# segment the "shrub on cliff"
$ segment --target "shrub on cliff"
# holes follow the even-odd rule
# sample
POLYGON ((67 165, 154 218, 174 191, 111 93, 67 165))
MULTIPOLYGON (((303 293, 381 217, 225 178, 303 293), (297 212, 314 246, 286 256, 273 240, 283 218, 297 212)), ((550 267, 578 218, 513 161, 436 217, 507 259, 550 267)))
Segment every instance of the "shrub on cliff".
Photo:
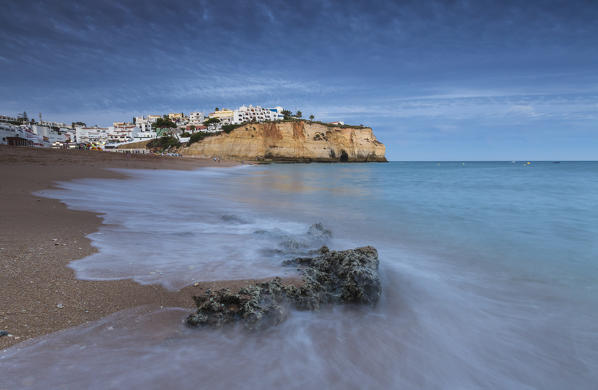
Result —
POLYGON ((235 129, 239 127, 243 126, 243 124, 226 124, 228 125, 224 125, 221 127, 224 132, 228 134, 229 133, 235 129))
POLYGON ((199 131, 201 132, 198 132, 191 134, 190 138, 187 143, 187 146, 189 146, 194 143, 197 142, 201 141, 201 140, 210 135, 210 133, 199 131))
POLYGON ((164 136, 159 138, 153 139, 147 144, 147 148, 152 149, 157 149, 164 150, 168 149, 172 147, 180 147, 181 145, 180 141, 176 137, 172 136, 164 136))
POLYGON ((189 146, 196 142, 198 142, 202 140, 207 137, 213 136, 219 134, 219 132, 206 132, 201 131, 191 134, 189 141, 187 142, 187 146, 189 146))

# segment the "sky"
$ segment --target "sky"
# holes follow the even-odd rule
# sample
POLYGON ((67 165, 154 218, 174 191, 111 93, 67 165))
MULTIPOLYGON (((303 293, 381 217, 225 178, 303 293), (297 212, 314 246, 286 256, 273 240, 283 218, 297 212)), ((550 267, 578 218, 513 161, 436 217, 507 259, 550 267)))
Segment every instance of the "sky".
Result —
POLYGON ((216 108, 235 108, 241 105, 282 106, 326 122, 336 120, 373 127, 377 138, 386 145, 389 160, 598 160, 598 1, 457 1, 276 1, 152 1, 60 1, 0 0, 0 114, 13 115, 25 111, 36 119, 41 111, 44 120, 106 125, 140 115, 198 111, 209 112, 216 108))

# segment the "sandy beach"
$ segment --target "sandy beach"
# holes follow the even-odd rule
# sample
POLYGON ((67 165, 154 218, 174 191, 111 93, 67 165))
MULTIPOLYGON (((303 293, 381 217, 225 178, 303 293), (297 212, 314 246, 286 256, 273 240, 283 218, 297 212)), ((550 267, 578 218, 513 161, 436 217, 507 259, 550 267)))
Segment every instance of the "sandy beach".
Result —
POLYGON ((81 178, 106 178, 125 179, 126 176, 105 168, 158 169, 193 169, 210 166, 232 166, 240 163, 229 161, 215 162, 211 160, 124 154, 92 151, 77 151, 6 147, 0 146, 0 327, 11 335, 0 337, 0 350, 25 340, 98 319, 117 311, 142 305, 161 306, 194 307, 191 297, 208 288, 221 287, 239 288, 248 281, 205 282, 172 293, 160 286, 141 285, 130 280, 106 281, 84 281, 76 279, 73 270, 66 266, 70 261, 90 255, 95 251, 86 235, 96 231, 103 220, 93 213, 69 210, 60 201, 33 196, 33 192, 52 187, 56 182, 81 178))

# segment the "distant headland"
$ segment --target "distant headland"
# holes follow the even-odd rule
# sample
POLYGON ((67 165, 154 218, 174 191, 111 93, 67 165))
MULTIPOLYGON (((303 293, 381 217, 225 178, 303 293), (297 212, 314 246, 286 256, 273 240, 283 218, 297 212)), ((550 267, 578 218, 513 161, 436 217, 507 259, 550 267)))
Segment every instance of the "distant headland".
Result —
POLYGON ((260 161, 305 162, 385 162, 385 146, 377 140, 370 127, 348 125, 341 121, 329 122, 315 121, 311 114, 308 121, 299 110, 294 114, 282 107, 266 108, 249 105, 234 110, 217 108, 206 116, 202 112, 172 113, 161 115, 134 116, 131 122, 114 122, 111 127, 89 126, 83 122, 73 122, 70 126, 63 123, 43 121, 40 113, 38 122, 24 112, 16 117, 0 116, 0 143, 17 146, 50 147, 60 149, 89 149, 122 152, 167 154, 195 157, 260 161))
POLYGON ((230 131, 217 134, 183 146, 178 150, 182 155, 209 158, 215 157, 225 159, 289 162, 386 162, 385 153, 385 146, 377 140, 371 128, 359 126, 351 126, 301 120, 285 120, 277 122, 244 124, 230 131))

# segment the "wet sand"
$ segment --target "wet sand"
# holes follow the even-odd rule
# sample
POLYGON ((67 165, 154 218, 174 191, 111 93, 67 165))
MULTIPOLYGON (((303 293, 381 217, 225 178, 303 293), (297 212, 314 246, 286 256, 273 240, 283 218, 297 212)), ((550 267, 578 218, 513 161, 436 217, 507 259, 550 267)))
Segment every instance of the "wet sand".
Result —
POLYGON ((33 192, 52 187, 55 182, 83 178, 126 178, 126 176, 104 168, 157 169, 193 169, 210 166, 232 166, 240 163, 229 161, 215 162, 211 160, 124 154, 92 151, 76 151, 9 147, 0 145, 0 329, 9 332, 10 336, 0 337, 0 350, 21 341, 98 319, 117 311, 142 305, 188 307, 194 307, 191 297, 208 288, 230 287, 235 290, 249 281, 227 281, 205 282, 172 293, 159 286, 143 286, 131 280, 107 281, 84 281, 76 279, 73 270, 66 266, 69 262, 96 252, 85 236, 97 230, 102 221, 95 213, 69 210, 60 201, 33 196, 33 192))

